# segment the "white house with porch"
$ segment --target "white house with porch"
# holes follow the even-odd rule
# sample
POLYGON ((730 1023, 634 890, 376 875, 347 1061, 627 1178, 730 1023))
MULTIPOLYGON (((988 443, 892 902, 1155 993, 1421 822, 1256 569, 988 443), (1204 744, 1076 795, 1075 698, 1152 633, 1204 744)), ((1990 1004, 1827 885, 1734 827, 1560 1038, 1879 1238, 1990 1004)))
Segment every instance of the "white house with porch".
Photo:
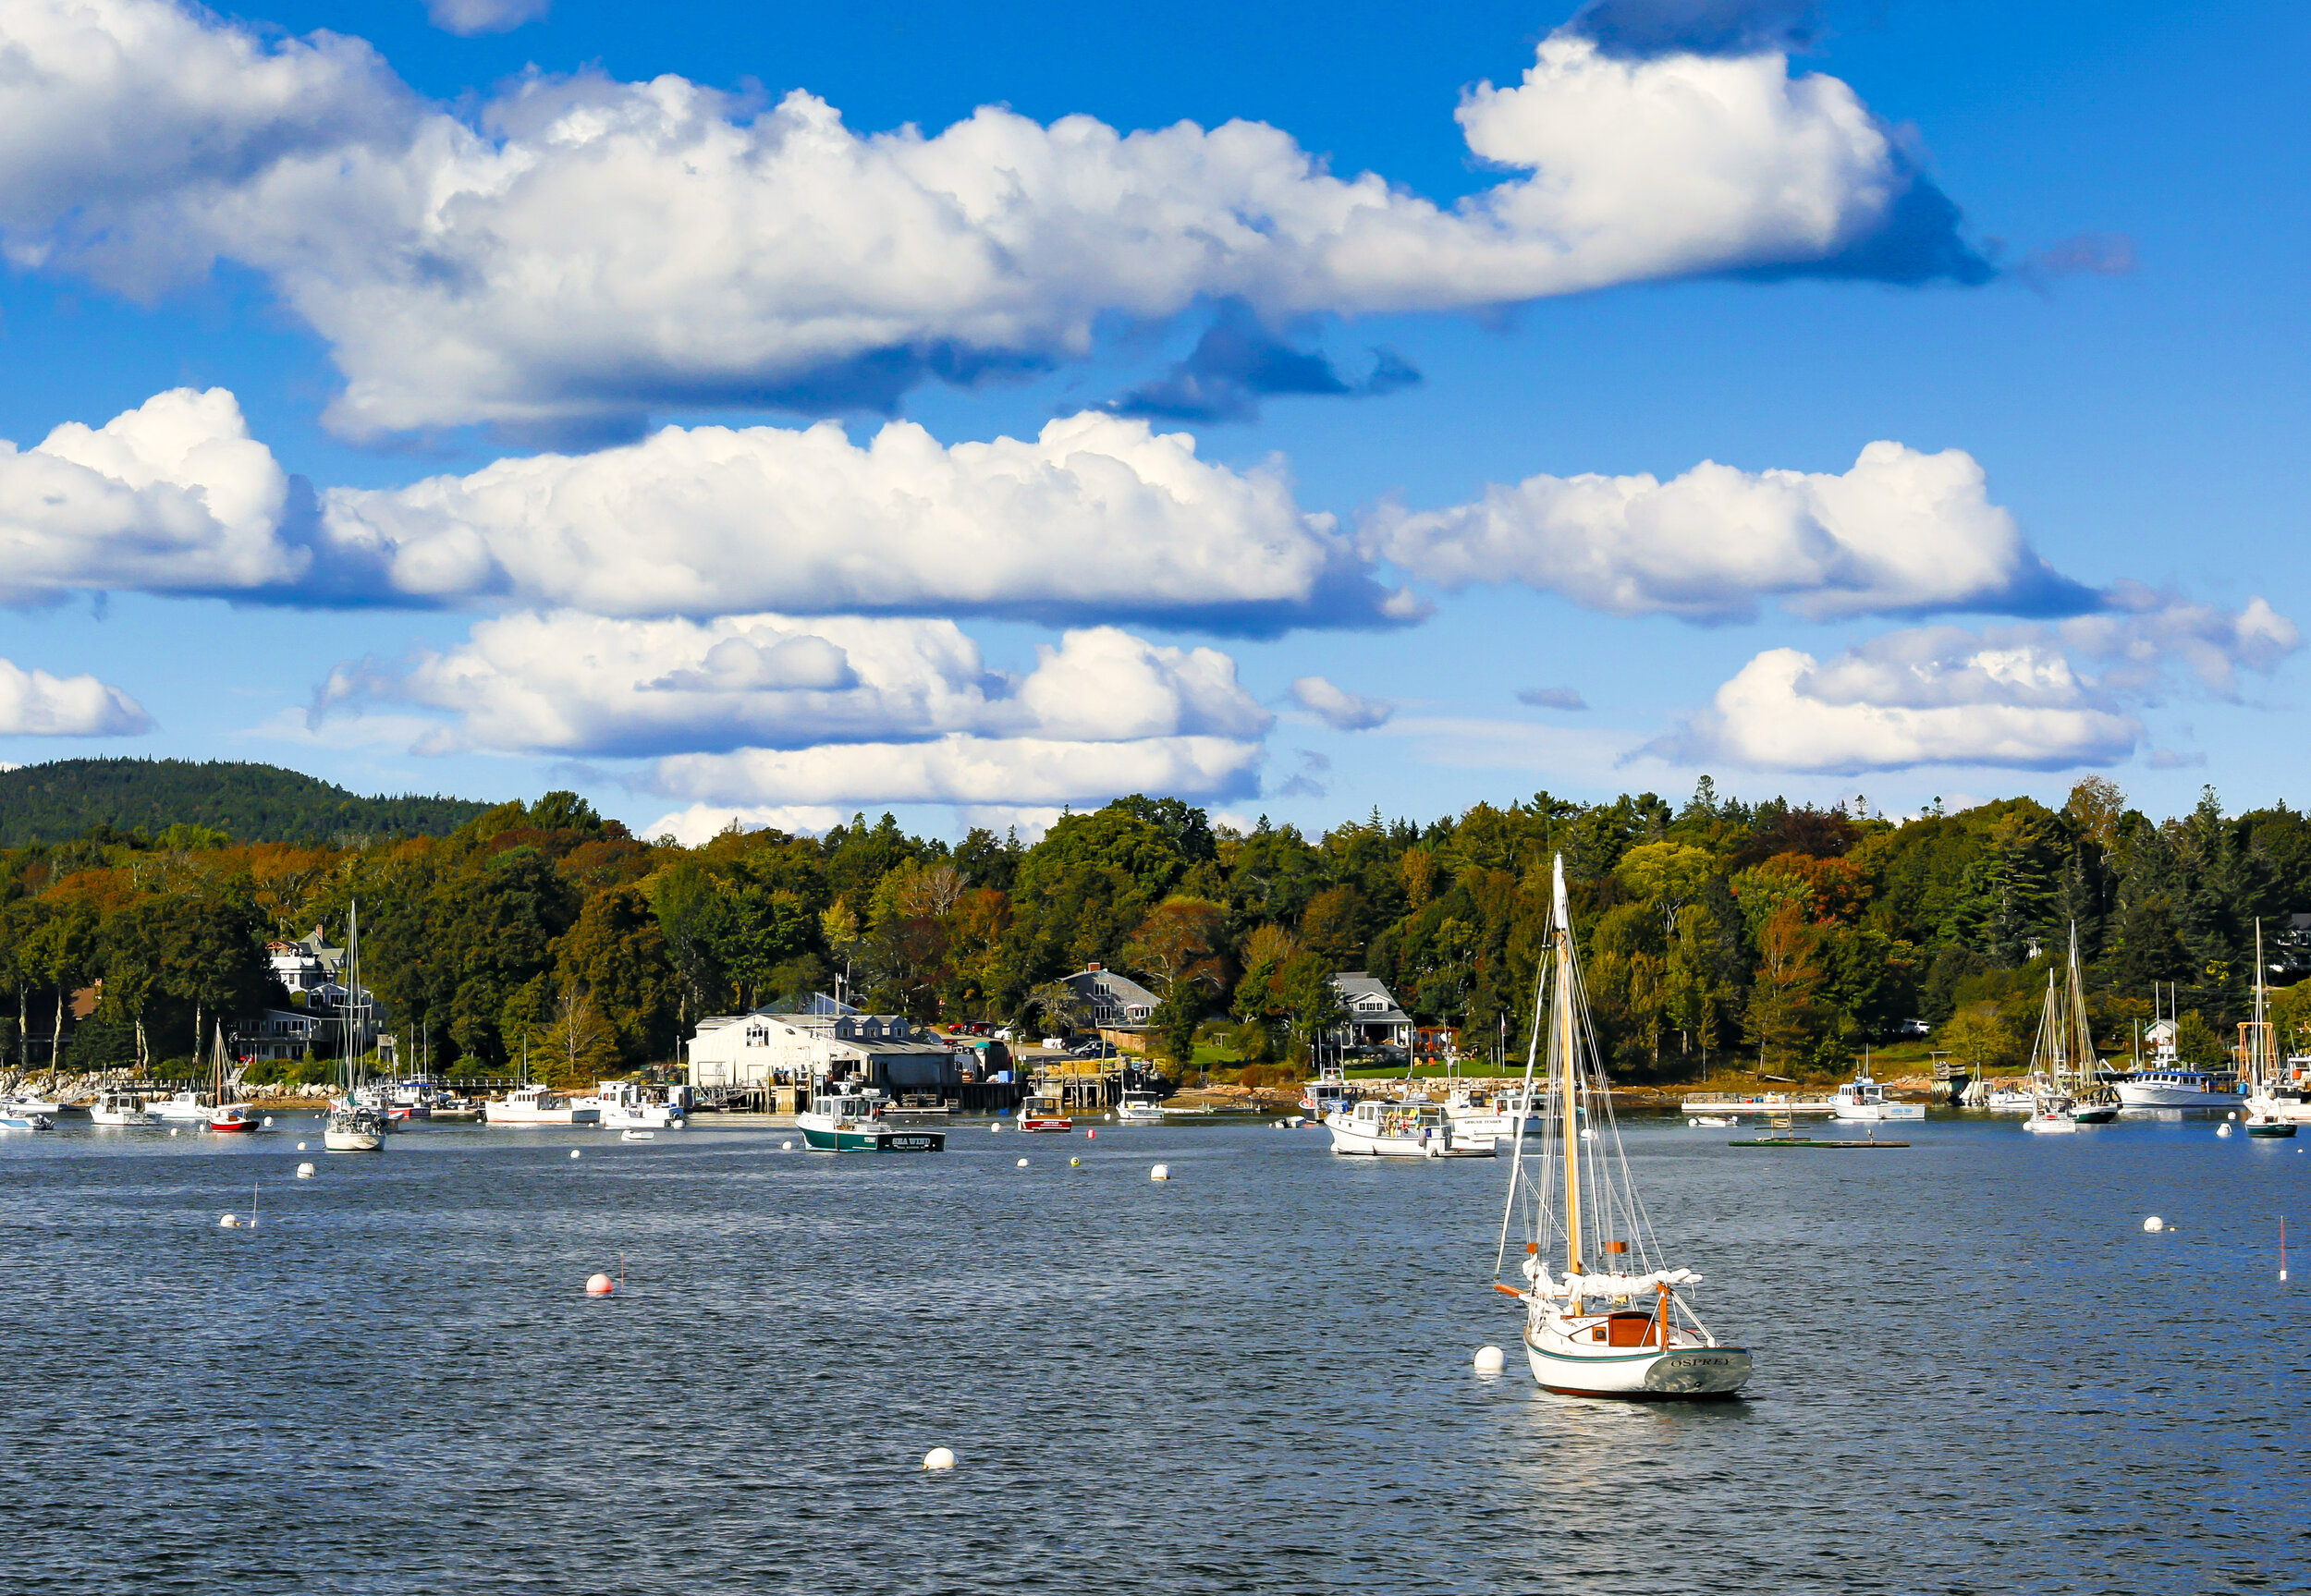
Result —
POLYGON ((1331 980, 1346 1014, 1344 1020, 1328 1033, 1328 1040, 1341 1048, 1393 1048, 1409 1052, 1414 1043, 1415 1025, 1383 982, 1363 971, 1337 973, 1331 980))

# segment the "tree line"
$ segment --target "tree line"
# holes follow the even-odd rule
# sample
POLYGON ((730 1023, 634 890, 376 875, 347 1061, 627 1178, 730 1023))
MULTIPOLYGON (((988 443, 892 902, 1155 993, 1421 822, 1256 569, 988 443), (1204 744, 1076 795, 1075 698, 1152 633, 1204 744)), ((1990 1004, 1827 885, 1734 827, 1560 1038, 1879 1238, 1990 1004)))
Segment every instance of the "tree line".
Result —
MULTIPOLYGON (((489 808, 445 836, 256 844, 182 822, 156 835, 101 826, 67 843, 0 850, 0 982, 17 1000, 0 1026, 11 1058, 85 1066, 197 1057, 205 1026, 297 1002, 273 981, 265 945, 321 928, 335 941, 359 901, 366 976, 403 1051, 453 1072, 582 1077, 669 1059, 702 1016, 800 1004, 820 990, 921 1020, 1068 1021, 1075 1000, 1058 978, 1094 962, 1129 972, 1156 993, 1156 1048, 1177 1060, 1213 1042, 1241 1064, 1297 1060, 1339 1013, 1332 973, 1368 970, 1424 1025, 1457 1029, 1466 1052, 1520 1034, 1547 925, 1550 859, 1562 854, 1597 1028, 1619 1073, 1675 1078, 1733 1054, 1773 1074, 1831 1066, 1919 1018, 1967 1063, 2011 1065, 2026 1051, 2040 996, 2075 927, 2098 1038, 2120 1053, 2161 987, 2174 986, 2191 1057, 2218 1059, 2248 1008, 2256 924, 2272 966, 2302 956, 2287 917, 2311 908, 2311 822, 2284 805, 2227 816, 2211 788, 2189 815, 2152 820, 2101 777, 2079 782, 2060 810, 2021 797, 1897 823, 1859 805, 1822 808, 1724 798, 1707 779, 1681 805, 1646 793, 1591 805, 1539 795, 1424 823, 1373 815, 1310 838, 1288 824, 1232 830, 1180 800, 1136 796, 1059 820, 1033 846, 981 829, 952 844, 862 816, 818 837, 735 829, 696 847, 638 839, 569 792, 489 808), (75 993, 95 1006, 77 1026, 67 1011, 75 993)), ((2311 1019, 2311 982, 2281 994, 2282 1040, 2311 1019)))

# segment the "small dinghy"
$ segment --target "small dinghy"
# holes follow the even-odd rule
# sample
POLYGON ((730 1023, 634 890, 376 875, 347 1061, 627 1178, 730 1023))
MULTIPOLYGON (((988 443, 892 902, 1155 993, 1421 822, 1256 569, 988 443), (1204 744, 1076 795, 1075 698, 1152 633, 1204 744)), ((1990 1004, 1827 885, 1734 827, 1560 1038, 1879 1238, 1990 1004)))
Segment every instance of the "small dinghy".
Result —
POLYGON ((621 1132, 620 1139, 624 1141, 649 1141, 656 1139, 654 1131, 643 1129, 627 1128, 621 1132))

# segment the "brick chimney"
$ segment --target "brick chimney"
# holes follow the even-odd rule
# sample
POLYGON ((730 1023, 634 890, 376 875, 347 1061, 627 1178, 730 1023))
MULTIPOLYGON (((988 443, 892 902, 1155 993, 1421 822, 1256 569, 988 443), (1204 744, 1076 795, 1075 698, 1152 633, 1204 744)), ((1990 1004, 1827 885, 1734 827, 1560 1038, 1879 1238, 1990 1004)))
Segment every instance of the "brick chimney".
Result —
POLYGON ((1089 962, 1086 967, 1086 972, 1100 972, 1103 967, 1099 962, 1089 962))

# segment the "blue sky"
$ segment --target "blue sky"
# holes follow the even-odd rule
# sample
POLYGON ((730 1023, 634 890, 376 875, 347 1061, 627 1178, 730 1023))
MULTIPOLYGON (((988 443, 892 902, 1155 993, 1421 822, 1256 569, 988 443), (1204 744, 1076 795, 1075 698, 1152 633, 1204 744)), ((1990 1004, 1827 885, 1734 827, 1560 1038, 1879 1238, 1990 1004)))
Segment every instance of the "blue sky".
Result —
POLYGON ((2112 774, 2146 809, 2299 800, 2304 249, 2286 165, 2308 116, 2290 73, 2311 28, 2294 9, 1612 0, 1601 7, 922 6, 818 9, 437 0, 441 27, 420 2, 214 14, 138 0, 94 6, 112 69, 41 0, 0 0, 0 32, 43 65, 34 88, 0 89, 0 433, 22 450, 0 469, 0 760, 128 753, 275 760, 360 788, 507 796, 572 784, 637 827, 789 822, 887 806, 925 830, 1039 820, 1142 785, 1315 827, 1370 810, 1429 817, 1485 798, 1719 787, 1913 809, 2112 774), (61 423, 98 428, 177 388, 233 398, 161 407, 53 460, 29 452, 61 423), (1341 233, 1323 178, 1385 177, 1359 200, 1380 234, 1341 233), (1107 136, 1236 118, 1275 129, 1257 147, 1190 128, 1150 145, 1107 136), (923 223, 960 186, 1003 213, 984 226, 923 223), (937 135, 984 104, 1010 109, 976 144, 937 135), (795 89, 840 113, 841 134, 779 103, 795 89), (1957 219, 1904 232, 1941 195, 1957 219), (930 146, 872 141, 912 123, 930 146))

